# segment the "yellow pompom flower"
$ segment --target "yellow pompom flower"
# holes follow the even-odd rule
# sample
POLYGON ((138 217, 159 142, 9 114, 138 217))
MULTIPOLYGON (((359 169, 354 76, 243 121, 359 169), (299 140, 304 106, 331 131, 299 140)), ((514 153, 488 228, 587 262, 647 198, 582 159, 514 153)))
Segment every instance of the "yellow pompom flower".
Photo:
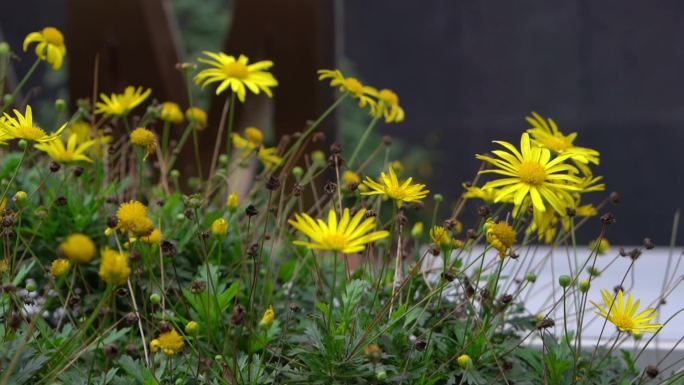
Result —
POLYGON ((187 109, 185 114, 188 121, 191 123, 192 127, 198 130, 201 130, 205 128, 207 124, 207 113, 203 110, 197 107, 192 107, 187 109))
POLYGON ((272 98, 272 93, 271 88, 277 86, 278 83, 274 76, 268 71, 273 65, 273 61, 259 61, 249 65, 249 60, 246 56, 242 55, 237 58, 220 52, 203 51, 208 58, 201 58, 197 59, 202 63, 207 64, 212 68, 205 69, 199 72, 194 79, 197 84, 203 87, 215 82, 221 82, 216 89, 216 96, 229 88, 235 93, 240 101, 244 103, 247 90, 255 94, 262 92, 272 98))
POLYGON ((372 114, 376 115, 378 110, 377 101, 375 98, 378 92, 375 88, 365 85, 355 78, 351 77, 345 77, 340 70, 336 69, 334 70, 322 69, 318 71, 320 81, 321 80, 330 79, 330 87, 339 87, 340 92, 346 93, 359 101, 359 107, 364 108, 368 105, 372 114))
POLYGON ((269 329, 272 325, 275 319, 275 313, 274 309, 272 305, 270 305, 268 309, 265 311, 259 324, 260 326, 261 327, 265 329, 269 329))
POLYGON ((347 170, 343 173, 341 178, 343 183, 347 185, 357 184, 361 183, 361 178, 356 172, 349 170, 347 170))
POLYGON ((219 218, 215 220, 214 220, 211 226, 211 230, 214 235, 220 236, 224 236, 228 233, 229 225, 227 221, 223 218, 219 218))
POLYGON ((145 205, 138 201, 129 201, 129 202, 121 204, 117 212, 118 226, 119 229, 125 232, 130 232, 137 235, 143 235, 147 236, 154 229, 154 225, 152 221, 148 216, 148 209, 145 205))
POLYGON ((163 121, 175 124, 181 123, 184 119, 183 113, 178 104, 174 102, 167 101, 162 104, 160 114, 160 119, 163 121))
POLYGON ((591 302, 596 308, 598 315, 606 319, 612 323, 622 332, 630 332, 637 336, 642 332, 654 333, 659 330, 662 326, 661 324, 650 324, 649 322, 657 317, 656 309, 650 308, 637 313, 641 300, 634 301, 634 297, 630 293, 625 303, 624 295, 622 290, 618 291, 617 296, 613 296, 609 290, 603 289, 601 293, 605 306, 602 306, 592 301, 591 302))
POLYGON ((59 252, 73 262, 78 263, 86 263, 91 262, 96 252, 96 245, 88 236, 80 233, 75 233, 69 235, 58 247, 59 252))
POLYGON ((517 239, 517 234, 513 227, 504 221, 500 221, 497 223, 490 219, 484 226, 487 241, 499 252, 500 257, 508 256, 512 254, 511 248, 515 243, 517 239))
POLYGON ((116 116, 118 117, 125 116, 132 110, 146 100, 151 95, 152 90, 148 88, 145 90, 141 87, 127 86, 122 94, 114 93, 109 96, 105 94, 100 94, 101 101, 95 103, 95 113, 107 116, 116 116))
POLYGON ((256 145, 261 145, 263 142, 264 137, 263 132, 259 129, 255 127, 248 127, 244 130, 244 134, 245 138, 251 142, 256 145))
POLYGON ((430 229, 429 234, 431 239, 434 244, 444 247, 451 245, 451 236, 448 230, 441 226, 434 226, 430 229))
POLYGON ((95 140, 89 140, 77 145, 78 140, 78 136, 75 134, 70 135, 66 144, 59 138, 55 138, 54 140, 47 142, 39 143, 34 146, 35 148, 44 152, 57 162, 66 164, 81 161, 92 163, 91 159, 84 154, 92 146, 97 143, 95 140))
POLYGON ((23 45, 24 53, 28 50, 29 45, 33 43, 38 43, 35 48, 35 52, 37 57, 51 65, 54 70, 60 69, 63 63, 64 58, 66 54, 66 47, 64 41, 64 37, 59 29, 52 27, 45 27, 39 32, 33 32, 28 34, 24 40, 23 45))
POLYGON ((526 117, 527 122, 533 126, 526 131, 531 135, 535 143, 551 150, 558 154, 565 154, 573 160, 584 164, 588 163, 599 164, 600 153, 593 149, 575 146, 574 143, 578 133, 572 133, 566 136, 558 128, 556 122, 552 119, 545 119, 534 111, 531 116, 526 117))
POLYGON ((393 167, 389 167, 389 176, 382 172, 378 183, 369 177, 362 183, 372 191, 362 192, 362 195, 376 195, 378 194, 386 196, 394 200, 400 206, 405 202, 418 202, 427 196, 430 191, 424 189, 425 185, 421 184, 412 184, 412 177, 403 181, 399 181, 393 167))
POLYGON ((140 237, 140 241, 147 244, 152 245, 159 245, 163 239, 163 235, 160 229, 156 228, 147 236, 144 236, 140 237))
POLYGON ((62 125, 58 130, 50 134, 48 134, 40 128, 34 125, 31 106, 27 104, 24 116, 19 110, 14 110, 15 118, 5 112, 4 117, 0 118, 0 141, 4 141, 10 139, 23 139, 30 141, 42 143, 51 141, 58 137, 68 124, 62 125))
POLYGON ((399 104, 399 96, 391 90, 387 89, 382 89, 376 94, 379 101, 377 111, 377 116, 384 116, 385 122, 390 123, 394 122, 398 123, 403 121, 405 117, 404 111, 399 104))
POLYGON ((500 189, 494 202, 499 202, 512 198, 515 205, 520 206, 527 198, 531 199, 532 204, 536 210, 545 211, 548 204, 559 213, 565 216, 565 209, 572 198, 569 193, 578 191, 576 184, 580 181, 574 174, 578 172, 576 168, 563 162, 569 159, 569 155, 560 155, 552 159, 550 150, 546 148, 532 147, 529 134, 523 133, 521 138, 520 151, 508 142, 494 141, 508 150, 508 152, 498 150, 492 151, 499 159, 484 155, 477 155, 476 157, 493 165, 496 169, 479 171, 482 173, 492 173, 506 176, 504 178, 488 182, 482 187, 483 189, 494 188, 500 189))
POLYGON ((129 258, 128 254, 116 251, 110 248, 106 248, 101 251, 101 257, 99 273, 100 278, 111 285, 119 285, 125 283, 131 273, 131 270, 129 266, 129 258))
POLYGON ((389 231, 373 231, 376 225, 373 216, 364 220, 365 210, 359 210, 352 218, 348 208, 344 208, 342 217, 339 222, 335 210, 331 209, 328 214, 328 220, 327 225, 321 218, 316 221, 305 213, 295 214, 295 220, 288 221, 293 227, 308 237, 312 242, 300 241, 293 241, 293 243, 311 249, 330 250, 345 253, 354 253, 362 251, 367 244, 389 236, 389 231))
POLYGON ((51 274, 54 278, 58 278, 63 276, 68 273, 71 267, 71 262, 66 259, 55 259, 51 264, 51 268, 50 270, 51 274))
POLYGON ((227 208, 231 211, 235 211, 239 206, 239 197, 237 193, 238 192, 232 192, 228 197, 226 203, 227 208))
POLYGON ((155 339, 151 341, 150 345, 152 352, 156 352, 160 350, 164 352, 168 356, 172 356, 175 354, 180 352, 184 347, 184 339, 175 329, 171 329, 170 331, 162 333, 155 339))
POLYGON ((157 138, 154 132, 145 128, 139 127, 132 131, 130 135, 130 139, 133 144, 137 146, 141 147, 145 149, 145 155, 143 160, 146 160, 148 156, 152 154, 156 151, 157 145, 157 138))

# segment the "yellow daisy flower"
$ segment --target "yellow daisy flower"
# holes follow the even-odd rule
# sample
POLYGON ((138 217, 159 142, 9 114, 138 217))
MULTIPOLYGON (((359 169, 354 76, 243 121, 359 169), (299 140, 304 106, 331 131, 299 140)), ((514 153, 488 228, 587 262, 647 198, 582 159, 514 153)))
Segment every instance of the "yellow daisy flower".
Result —
POLYGON ((106 283, 113 285, 119 285, 125 283, 131 273, 128 254, 116 251, 109 248, 106 248, 101 251, 101 257, 99 275, 106 283))
POLYGON ((530 198, 535 210, 545 211, 548 204, 563 216, 568 202, 572 199, 569 192, 578 190, 579 179, 571 173, 577 173, 576 167, 563 163, 570 155, 559 155, 552 159, 550 150, 546 148, 533 147, 530 142, 529 134, 524 133, 521 138, 520 151, 508 142, 498 141, 493 141, 506 148, 509 152, 498 150, 492 151, 499 159, 484 155, 475 155, 479 159, 485 161, 497 168, 483 171, 479 173, 493 173, 507 177, 486 183, 482 188, 501 188, 494 202, 500 202, 508 198, 513 198, 513 202, 516 206, 520 206, 526 198, 530 198))
POLYGON ((100 94, 101 101, 95 104, 96 107, 95 112, 107 116, 116 116, 118 117, 125 116, 132 110, 146 100, 151 94, 152 90, 148 88, 145 90, 141 87, 127 86, 122 94, 118 94, 114 93, 110 95, 100 94))
POLYGON ((378 116, 383 115, 386 123, 390 123, 394 122, 398 123, 403 121, 405 117, 404 111, 399 104, 399 96, 391 90, 387 89, 382 89, 376 94, 379 101, 377 111, 378 116))
POLYGON ((147 236, 153 231, 154 225, 152 221, 148 216, 148 208, 142 203, 138 201, 132 201, 121 204, 117 212, 118 223, 117 227, 124 232, 130 232, 137 235, 147 236))
POLYGON ((409 178, 401 182, 398 179, 394 171, 393 167, 389 167, 389 176, 382 172, 378 183, 369 177, 362 183, 372 191, 362 192, 362 195, 375 195, 380 194, 388 197, 396 201, 399 206, 406 202, 418 202, 428 195, 429 191, 424 189, 425 185, 421 184, 411 184, 413 178, 409 178))
POLYGON ((517 239, 517 234, 511 225, 504 221, 500 221, 497 223, 490 219, 485 224, 485 232, 487 241, 497 250, 502 258, 512 254, 511 248, 515 243, 517 239))
POLYGON ((207 64, 212 68, 202 70, 194 78, 195 82, 202 87, 215 82, 221 82, 215 91, 217 95, 229 88, 236 94, 241 102, 245 102, 246 91, 248 90, 255 94, 263 92, 269 97, 272 97, 271 88, 279 85, 274 76, 267 70, 273 66, 273 61, 260 61, 249 65, 249 60, 245 55, 240 55, 237 59, 233 56, 218 52, 214 52, 204 51, 203 53, 211 59, 199 58, 200 62, 207 64))
POLYGON ((63 276, 68 273, 71 267, 70 261, 66 259, 55 259, 51 264, 50 273, 54 278, 58 278, 63 276))
MULTIPOLYGON (((557 213, 553 210, 549 210, 542 212, 534 209, 533 214, 533 219, 531 225, 527 228, 528 235, 536 231, 537 233, 537 237, 543 242, 547 244, 553 243, 557 234, 559 218, 557 213)), ((569 226, 568 228, 565 230, 569 230, 569 226)))
POLYGON ((248 158, 251 154, 255 153, 267 169, 274 167, 282 163, 282 158, 277 155, 277 148, 274 147, 268 148, 243 137, 236 133, 232 133, 232 141, 234 148, 242 150, 240 157, 244 159, 248 158))
POLYGON ((349 208, 345 208, 342 217, 339 223, 336 212, 332 209, 328 212, 328 224, 319 218, 316 222, 307 213, 295 214, 295 220, 288 221, 293 227, 311 239, 311 242, 301 241, 292 241, 296 245, 304 246, 310 249, 331 250, 346 253, 354 253, 362 251, 367 244, 389 236, 389 231, 375 231, 375 217, 368 218, 363 221, 365 214, 365 210, 360 210, 351 218, 349 208))
POLYGON ((372 115, 378 115, 378 109, 376 97, 378 93, 375 88, 365 85, 355 78, 351 77, 345 77, 340 70, 336 69, 334 70, 322 69, 318 71, 320 81, 321 80, 330 79, 330 87, 339 87, 340 92, 348 93, 353 98, 358 99, 360 108, 364 108, 369 105, 372 115))
POLYGON ((605 306, 601 306, 593 301, 590 302, 597 308, 597 315, 605 318, 616 326, 620 331, 633 333, 634 335, 638 335, 642 332, 647 332, 652 333, 657 331, 663 326, 660 324, 651 324, 648 322, 658 317, 655 309, 649 308, 636 314, 640 304, 640 300, 634 301, 633 295, 629 294, 626 304, 623 292, 621 289, 615 297, 608 289, 602 289, 601 293, 605 306))
POLYGON ((75 134, 70 135, 66 145, 58 137, 51 141, 36 144, 34 147, 48 154, 55 161, 66 164, 81 161, 91 162, 93 161, 84 154, 90 147, 97 143, 95 140, 90 140, 77 145, 78 136, 75 134))
POLYGON ((96 245, 88 236, 80 233, 75 233, 70 235, 59 245, 58 250, 71 261, 78 263, 87 263, 91 261, 95 255, 96 251, 96 245))
POLYGON ((37 43, 35 50, 36 56, 40 59, 45 61, 49 64, 56 70, 60 69, 63 63, 63 60, 66 54, 66 48, 63 35, 57 28, 51 27, 46 27, 39 32, 33 32, 28 34, 24 40, 23 45, 24 53, 28 50, 29 45, 33 43, 37 43))
POLYGON ((150 345, 152 352, 156 352, 162 350, 167 356, 171 356, 183 350, 184 344, 184 339, 175 329, 171 329, 170 331, 160 334, 159 337, 151 341, 150 345))
POLYGON ((160 115, 160 119, 163 121, 175 124, 181 123, 184 119, 184 115, 178 104, 173 102, 164 102, 161 107, 160 115))
POLYGON ((580 147, 573 145, 578 133, 572 133, 566 136, 558 128, 556 122, 552 119, 545 119, 534 111, 531 116, 525 118, 533 126, 526 131, 531 135, 535 143, 551 150, 559 154, 567 154, 573 160, 584 164, 591 163, 598 165, 600 154, 598 151, 588 148, 580 147))
POLYGON ((66 128, 67 124, 62 125, 58 130, 50 134, 48 134, 40 128, 34 125, 31 106, 27 104, 24 116, 19 110, 14 110, 15 118, 5 112, 4 117, 0 118, 0 130, 2 133, 0 140, 13 139, 23 139, 36 142, 46 142, 54 140, 66 128))
POLYGON ((429 232, 430 237, 433 243, 440 246, 445 247, 451 244, 451 235, 447 229, 441 226, 433 226, 429 232))
POLYGON ((157 145, 157 138, 154 132, 145 128, 139 127, 132 131, 130 135, 130 139, 133 144, 137 146, 141 147, 145 149, 145 154, 143 160, 145 160, 152 154, 156 151, 157 145))

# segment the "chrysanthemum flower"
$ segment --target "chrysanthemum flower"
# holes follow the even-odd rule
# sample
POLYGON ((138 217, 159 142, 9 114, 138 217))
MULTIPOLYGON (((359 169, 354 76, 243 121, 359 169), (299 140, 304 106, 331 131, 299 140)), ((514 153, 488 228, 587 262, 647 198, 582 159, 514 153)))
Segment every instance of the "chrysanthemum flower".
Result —
POLYGON ((412 184, 412 177, 400 182, 398 179, 393 167, 389 167, 389 176, 382 172, 378 183, 369 177, 362 183, 371 190, 362 193, 362 195, 384 195, 396 201, 399 206, 406 202, 418 202, 428 195, 429 191, 424 189, 425 185, 421 184, 412 184))
POLYGON ((511 247, 514 245, 517 239, 517 233, 511 225, 504 221, 500 221, 497 223, 490 219, 485 225, 485 232, 487 241, 498 251, 500 256, 504 257, 512 253, 511 247))
POLYGON ((433 243, 439 246, 445 247, 451 244, 451 236, 448 230, 441 226, 433 226, 429 232, 430 237, 433 243))
POLYGON ((558 128, 556 122, 552 119, 545 119, 534 111, 531 116, 525 118, 533 126, 526 131, 532 136, 534 142, 559 154, 566 154, 573 160, 584 164, 591 163, 598 165, 599 163, 600 153, 593 149, 575 146, 574 143, 578 133, 572 133, 566 136, 558 128))
POLYGON ((175 329, 171 329, 170 331, 160 334, 158 338, 154 339, 150 342, 150 347, 153 353, 162 350, 167 356, 171 356, 183 350, 184 344, 184 339, 175 329))
POLYGON ((398 123, 403 121, 405 117, 404 111, 399 104, 399 96, 391 90, 387 89, 382 89, 377 94, 378 102, 377 114, 384 116, 385 122, 390 123, 394 122, 398 123))
POLYGON ((154 228, 154 225, 152 221, 148 216, 148 210, 145 205, 138 201, 132 201, 121 204, 117 212, 118 226, 119 229, 125 232, 130 232, 136 235, 148 236, 154 228))
POLYGON ((268 309, 265 311, 259 324, 259 326, 265 329, 269 329, 272 325, 275 319, 275 313, 274 309, 272 305, 270 305, 268 309))
POLYGON ((520 151, 508 142, 498 141, 493 141, 506 148, 508 152, 499 150, 491 151, 501 159, 497 159, 486 155, 477 155, 476 157, 493 165, 495 169, 482 171, 479 173, 493 173, 507 177, 486 183, 483 188, 496 188, 500 189, 494 202, 500 202, 506 199, 513 198, 513 202, 516 206, 520 206, 526 198, 530 198, 535 210, 545 211, 548 203, 563 216, 568 203, 572 198, 569 192, 579 191, 576 185, 580 180, 573 174, 578 172, 576 168, 563 162, 568 159, 569 155, 560 155, 552 159, 550 149, 531 146, 529 134, 523 133, 521 139, 520 151))
POLYGON ((633 333, 634 335, 638 335, 642 332, 647 332, 652 333, 657 331, 663 326, 660 324, 650 324, 649 322, 657 317, 655 309, 649 308, 636 314, 640 304, 640 300, 634 301, 633 295, 629 294, 626 304, 624 298, 623 290, 618 291, 617 296, 613 296, 609 290, 603 289, 601 293, 605 306, 601 306, 593 301, 590 302, 596 307, 597 315, 605 318, 616 326, 620 331, 633 333))
POLYGON ((75 233, 70 235, 59 245, 58 249, 62 254, 70 260, 76 263, 87 263, 91 261, 95 255, 96 251, 96 245, 88 236, 80 233, 75 233))
POLYGON ((263 92, 269 97, 272 97, 271 88, 279 85, 274 76, 267 70, 273 66, 273 61, 260 61, 249 65, 249 60, 245 55, 240 55, 237 59, 233 56, 218 52, 214 52, 204 51, 203 53, 210 58, 199 58, 198 61, 207 64, 212 68, 202 70, 194 78, 195 82, 203 87, 214 82, 221 82, 215 91, 217 95, 229 88, 235 93, 241 102, 245 102, 246 91, 248 90, 255 94, 263 92))
POLYGON ((109 248, 106 248, 101 251, 101 257, 99 273, 100 278, 111 285, 119 285, 125 283, 129 276, 130 276, 131 270, 129 266, 129 257, 127 253, 119 252, 109 248))
POLYGON ((211 230, 214 235, 220 236, 224 236, 227 234, 229 226, 228 222, 223 218, 219 218, 215 220, 214 220, 211 226, 211 230))
POLYGON ((100 94, 101 101, 95 104, 96 108, 95 113, 107 116, 116 116, 118 117, 125 116, 132 110, 139 105, 149 97, 152 91, 150 88, 145 90, 141 87, 127 86, 122 94, 113 93, 109 96, 105 94, 100 94))
POLYGON ((58 278, 63 276, 68 273, 71 267, 71 262, 66 259, 55 259, 51 264, 50 272, 53 277, 58 278))
POLYGON ((378 113, 376 96, 378 92, 375 88, 365 85, 355 78, 351 77, 345 77, 340 70, 336 69, 334 70, 322 69, 318 71, 320 81, 321 80, 330 79, 330 87, 339 87, 340 92, 348 93, 353 98, 358 100, 361 108, 369 107, 373 116, 378 113))
POLYGON ((202 130, 206 127, 207 123, 207 113, 203 110, 197 107, 192 107, 187 109, 185 115, 187 119, 196 130, 202 130))
POLYGON ((143 159, 144 160, 156 151, 157 145, 157 138, 154 132, 145 128, 139 127, 132 131, 130 135, 130 139, 133 144, 142 148, 145 149, 145 155, 143 159))
POLYGON ((35 48, 35 52, 37 57, 45 61, 49 64, 56 70, 60 69, 63 63, 64 56, 66 55, 66 48, 63 35, 57 28, 51 27, 46 27, 39 32, 33 32, 28 34, 24 40, 23 45, 23 49, 26 53, 30 44, 34 43, 38 43, 35 48))
POLYGON ((94 140, 90 140, 77 145, 78 140, 76 134, 70 135, 66 145, 64 144, 60 138, 55 138, 54 140, 37 144, 34 147, 48 154, 55 161, 66 164, 80 161, 84 161, 92 163, 92 160, 85 155, 85 152, 97 142, 94 140))
POLYGON ((163 121, 175 124, 181 123, 184 119, 184 115, 178 104, 174 102, 167 101, 162 104, 160 114, 160 119, 163 121))
POLYGON ((48 134, 42 129, 34 125, 31 106, 27 104, 24 116, 19 110, 14 110, 15 118, 5 112, 4 117, 0 118, 0 140, 11 139, 24 139, 30 141, 42 143, 54 140, 66 128, 67 124, 62 125, 58 130, 50 134, 48 134))
POLYGON ((311 242, 301 241, 293 241, 294 244, 304 246, 310 249, 331 250, 346 253, 355 253, 363 250, 366 244, 388 237, 390 232, 384 231, 375 231, 375 217, 368 218, 363 221, 365 214, 365 210, 359 210, 352 219, 348 208, 345 208, 342 217, 339 223, 336 212, 332 209, 328 212, 328 224, 319 218, 316 222, 307 213, 295 214, 295 220, 288 221, 294 228, 310 238, 311 242))

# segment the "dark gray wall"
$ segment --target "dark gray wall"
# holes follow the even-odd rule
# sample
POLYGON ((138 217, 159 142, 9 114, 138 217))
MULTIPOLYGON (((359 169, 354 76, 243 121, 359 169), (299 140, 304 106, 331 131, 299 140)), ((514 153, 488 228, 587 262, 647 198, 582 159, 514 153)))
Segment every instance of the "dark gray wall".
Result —
MULTIPOLYGON (((618 220, 608 236, 617 243, 640 243, 644 236, 650 236, 662 245, 669 241, 673 214, 682 204, 682 147, 684 140, 684 2, 675 0, 659 1, 618 0, 598 1, 551 1, 543 0, 503 1, 466 1, 448 0, 392 1, 344 0, 345 52, 369 82, 396 89, 406 110, 407 120, 401 126, 381 127, 383 131, 431 147, 437 157, 431 187, 453 199, 460 194, 460 182, 471 179, 478 166, 473 154, 490 151, 492 138, 516 141, 527 125, 523 118, 533 110, 553 117, 565 132, 578 131, 578 144, 596 148, 602 152, 602 162, 597 172, 605 176, 610 190, 620 191, 623 204, 611 208, 618 220)), ((587 228, 588 234, 596 234, 600 225, 597 220, 587 228)))

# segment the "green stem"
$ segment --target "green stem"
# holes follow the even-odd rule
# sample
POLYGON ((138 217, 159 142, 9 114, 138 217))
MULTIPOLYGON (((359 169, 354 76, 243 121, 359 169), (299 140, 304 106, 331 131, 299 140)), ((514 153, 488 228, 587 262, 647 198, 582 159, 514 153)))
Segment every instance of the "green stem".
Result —
POLYGON ((17 95, 37 68, 41 60, 40 58, 37 58, 26 74, 14 90, 11 95, 11 97, 3 107, 0 113, 4 113, 8 107, 12 104, 17 95))
POLYGON ((191 123, 186 128, 177 145, 174 149, 173 154, 168 166, 167 165, 167 170, 172 170, 178 155, 181 150, 187 141, 192 131, 195 131, 191 123))
POLYGON ((22 155, 19 162, 12 175, 9 182, 2 195, 2 197, 0 197, 0 202, 2 202, 6 199, 7 193, 11 186, 18 173, 19 170, 26 156, 29 147, 28 144, 27 144, 23 151, 22 155))
POLYGON ((380 117, 376 115, 371 121, 364 132, 353 153, 347 165, 351 168, 353 165, 360 151, 363 147, 373 129, 377 123, 380 117))
POLYGON ((332 323, 333 316, 334 300, 335 296, 336 282, 338 259, 337 251, 333 255, 333 262, 332 283, 330 289, 330 296, 328 312, 328 328, 331 335, 333 334, 333 328, 332 330, 333 322, 332 323))
POLYGON ((233 130, 234 122, 235 98, 235 92, 231 93, 229 110, 228 115, 226 143, 226 156, 228 157, 228 161, 226 165, 226 169, 228 169, 230 162, 231 149, 231 145, 232 141, 231 140, 233 130))

